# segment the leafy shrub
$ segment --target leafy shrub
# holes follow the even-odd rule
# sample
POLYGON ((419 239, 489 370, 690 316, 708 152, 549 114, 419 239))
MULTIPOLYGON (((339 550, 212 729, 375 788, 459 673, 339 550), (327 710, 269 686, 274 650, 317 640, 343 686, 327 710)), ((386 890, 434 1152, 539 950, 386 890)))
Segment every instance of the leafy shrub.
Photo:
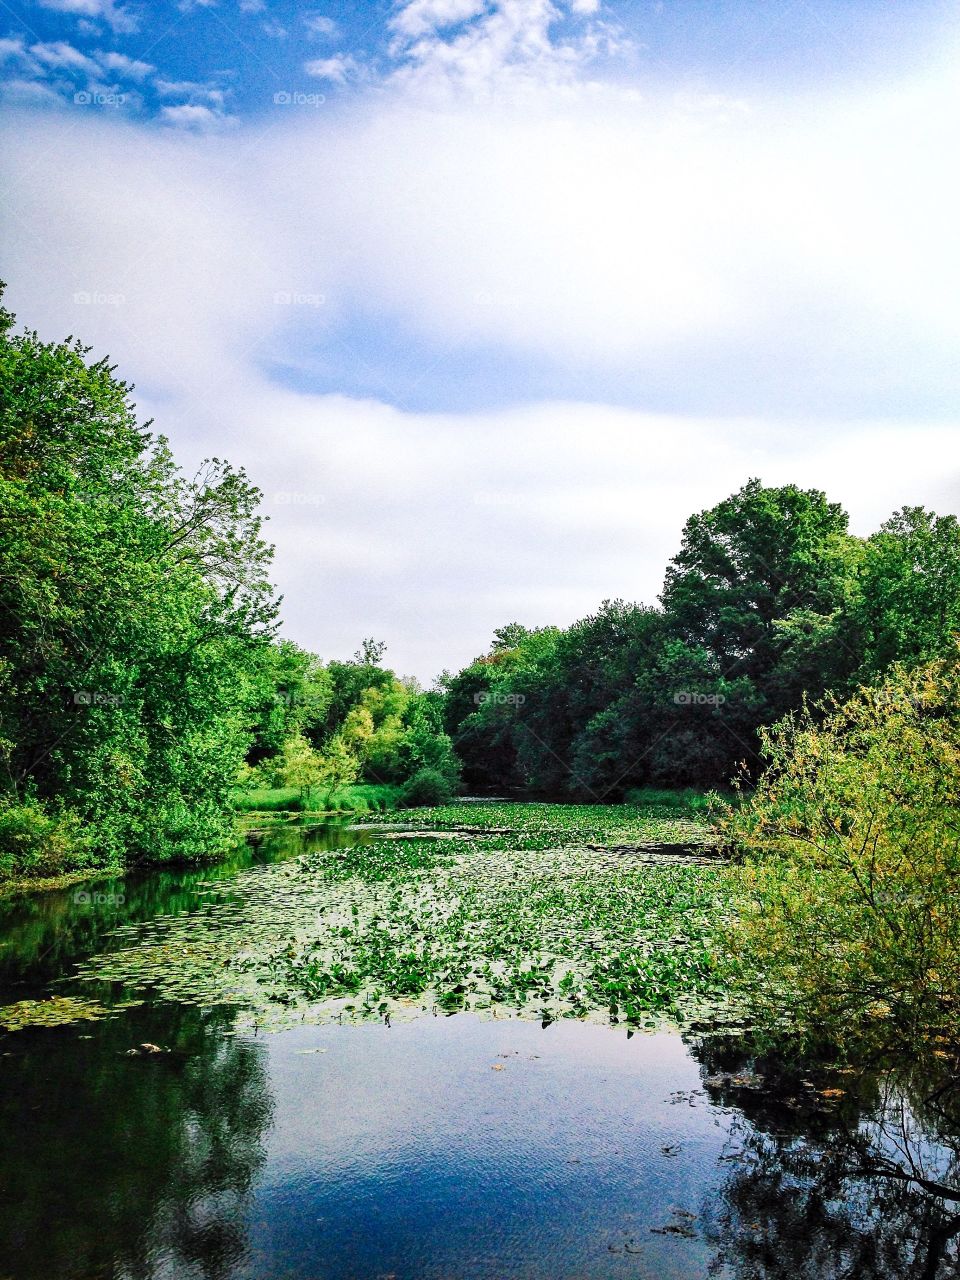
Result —
POLYGON ((898 1040, 938 1034, 960 1041, 960 902, 956 890, 960 868, 960 662, 957 658, 909 673, 899 670, 880 688, 863 688, 845 704, 832 703, 819 723, 809 712, 784 720, 762 734, 768 765, 753 796, 736 812, 729 810, 720 827, 747 852, 741 872, 742 905, 729 929, 728 943, 738 970, 753 974, 753 997, 760 1007, 786 1020, 809 1042, 821 1038, 840 1044, 870 1027, 898 1040))
POLYGON ((448 777, 434 769, 422 768, 403 785, 400 798, 402 807, 433 807, 448 803, 453 795, 453 789, 448 777))
POLYGON ((80 839, 76 823, 63 816, 52 816, 33 800, 18 804, 9 802, 0 804, 0 876, 35 876, 60 874, 70 866, 78 866, 84 862, 85 842, 80 839))

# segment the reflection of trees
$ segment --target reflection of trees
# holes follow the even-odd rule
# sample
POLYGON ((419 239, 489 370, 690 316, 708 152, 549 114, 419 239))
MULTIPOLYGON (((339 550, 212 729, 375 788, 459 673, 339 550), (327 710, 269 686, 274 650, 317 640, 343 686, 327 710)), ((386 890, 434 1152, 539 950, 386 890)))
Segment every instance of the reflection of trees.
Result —
POLYGON ((92 1038, 79 1041, 76 1027, 8 1036, 0 1067, 0 1274, 31 1280, 126 1277, 142 1280, 160 1274, 219 1280, 233 1274, 246 1253, 246 1201, 264 1157, 262 1140, 271 1118, 271 1104, 260 1046, 221 1034, 230 1027, 229 1012, 165 1007, 129 1010, 124 1017, 80 1028, 92 1038), (143 1041, 171 1048, 171 1053, 128 1057, 127 1050, 143 1041))
POLYGON ((716 1246, 713 1273, 732 1273, 740 1280, 940 1280, 957 1275, 960 1250, 960 1092, 916 1063, 909 1072, 874 1072, 827 1082, 844 1088, 843 1096, 823 1098, 824 1080, 799 1072, 775 1079, 770 1062, 750 1064, 765 1080, 764 1087, 742 1088, 716 1073, 732 1069, 729 1057, 718 1060, 709 1050, 698 1053, 707 1066, 711 1094, 735 1105, 739 1113, 724 1160, 730 1171, 718 1204, 704 1214, 708 1237, 716 1246))
POLYGON ((10 904, 0 904, 0 933, 4 939, 0 954, 0 1003, 24 998, 70 970, 74 963, 109 945, 112 932, 122 925, 150 920, 159 915, 180 914, 196 910, 205 885, 219 881, 219 892, 231 892, 229 882, 238 873, 252 867, 286 860, 312 849, 348 847, 364 839, 364 833, 351 831, 341 822, 329 822, 313 827, 290 823, 264 833, 254 833, 214 865, 152 869, 148 874, 98 879, 66 889, 27 895, 10 904), (78 893, 90 895, 94 900, 88 903, 75 900, 78 893))

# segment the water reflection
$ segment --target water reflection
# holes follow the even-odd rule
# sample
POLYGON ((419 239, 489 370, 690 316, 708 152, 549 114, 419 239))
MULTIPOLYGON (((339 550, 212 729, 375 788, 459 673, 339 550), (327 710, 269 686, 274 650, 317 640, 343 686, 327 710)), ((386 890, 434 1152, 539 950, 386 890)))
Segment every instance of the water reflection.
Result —
POLYGON ((195 910, 211 897, 213 889, 222 897, 225 885, 241 871, 290 859, 314 848, 342 848, 370 838, 369 833, 352 830, 346 821, 332 821, 307 827, 297 824, 278 825, 266 831, 252 834, 218 863, 200 867, 175 867, 100 879, 64 889, 30 894, 0 903, 0 1004, 38 993, 52 980, 66 973, 76 961, 113 946, 112 932, 121 926, 195 910))
MULTIPOLYGON (((746 1063, 746 1070, 763 1076, 763 1087, 735 1089, 737 1104, 729 1176, 717 1195, 722 1205, 711 1237, 716 1247, 715 1267, 727 1267, 740 1280, 838 1280, 842 1278, 940 1280, 960 1271, 960 1100, 955 1081, 943 1076, 943 1064, 934 1061, 847 1073, 825 1084, 768 1059, 746 1063)), ((717 1080, 718 1054, 703 1053, 712 1080, 717 1080)), ((729 1096, 730 1086, 724 1083, 709 1089, 714 1098, 729 1096)))
POLYGON ((308 1027, 258 1039, 233 1034, 229 1012, 168 1005, 137 1009, 109 1022, 6 1036, 0 1058, 0 1275, 18 1280, 197 1277, 206 1280, 374 1280, 617 1277, 789 1280, 892 1279, 944 1280, 958 1271, 960 1123, 951 1092, 936 1098, 925 1079, 864 1073, 847 1081, 842 1097, 823 1097, 824 1080, 784 1074, 773 1062, 746 1062, 731 1048, 581 1025, 432 1017, 401 1026, 308 1027), (171 1052, 129 1054, 142 1041, 171 1052))
POLYGON ((255 1180, 265 1161, 272 1105, 262 1046, 221 1034, 230 1027, 228 1014, 170 1006, 132 1010, 123 1018, 76 1028, 21 1033, 4 1039, 0 1074, 0 1275, 35 1280, 62 1278, 191 1276, 220 1280, 239 1275, 247 1252, 249 1207, 255 1180), (170 1049, 169 1053, 132 1055, 127 1050, 143 1041, 170 1049))
MULTIPOLYGON (((104 1021, 0 1036, 0 1277, 22 1280, 474 1280, 593 1278, 760 1280, 945 1280, 960 1273, 960 1102, 942 1057, 831 1074, 811 1063, 792 1070, 784 1057, 748 1057, 742 1041, 640 1034, 564 1021, 551 1025, 459 1015, 394 1025, 308 1027, 258 1038, 237 1034, 230 1010, 158 1002, 104 1021)), ((71 891, 36 896, 4 910, 1 972, 14 998, 110 943, 109 929, 158 915, 192 911, 241 869, 297 855, 312 843, 349 844, 363 834, 330 825, 305 837, 297 828, 275 832, 215 869, 164 872, 97 886, 107 901, 77 904, 71 891)))

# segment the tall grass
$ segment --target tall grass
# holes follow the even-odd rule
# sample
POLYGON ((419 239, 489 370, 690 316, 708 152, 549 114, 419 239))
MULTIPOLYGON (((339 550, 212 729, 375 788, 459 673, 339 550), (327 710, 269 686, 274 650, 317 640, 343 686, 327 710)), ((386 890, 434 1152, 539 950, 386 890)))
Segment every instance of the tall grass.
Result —
POLYGON ((672 809, 686 813, 706 816, 710 810, 710 793, 690 788, 676 790, 646 787, 629 790, 624 798, 627 804, 643 807, 655 807, 672 809))
POLYGON ((362 813, 372 811, 380 812, 396 807, 401 788, 384 784, 356 784, 335 788, 313 787, 306 796, 301 796, 299 788, 236 789, 230 799, 234 808, 242 812, 345 812, 362 813))

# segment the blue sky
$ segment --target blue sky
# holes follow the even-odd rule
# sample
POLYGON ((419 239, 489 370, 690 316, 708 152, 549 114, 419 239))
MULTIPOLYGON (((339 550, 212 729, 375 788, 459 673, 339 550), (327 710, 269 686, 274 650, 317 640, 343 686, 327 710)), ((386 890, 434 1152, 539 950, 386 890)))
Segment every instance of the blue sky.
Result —
MULTIPOLYGON (((274 91, 318 88, 307 68, 311 62, 350 57, 357 67, 345 80, 327 81, 326 96, 341 97, 358 76, 383 77, 408 59, 391 22, 404 5, 388 3, 308 5, 287 0, 184 0, 179 4, 158 4, 137 0, 54 0, 50 3, 3 3, 4 35, 28 45, 65 43, 92 61, 105 51, 156 69, 131 75, 122 64, 107 69, 103 82, 128 95, 127 107, 152 116, 189 100, 205 105, 204 89, 224 94, 224 113, 247 119, 268 111, 274 91), (196 86, 176 93, 163 84, 196 86)), ((756 0, 623 0, 574 13, 559 3, 550 30, 552 40, 575 39, 590 27, 608 37, 590 61, 611 78, 727 92, 733 87, 749 91, 771 85, 815 92, 836 83, 846 86, 912 70, 955 33, 956 6, 939 0, 756 0)), ((61 65, 63 79, 86 89, 88 67, 61 65)), ((7 79, 54 81, 49 62, 46 74, 22 74, 23 68, 8 67, 7 79)), ((443 27, 449 37, 469 26, 469 18, 443 27)))
POLYGON ((351 654, 363 634, 385 638, 394 663, 425 678, 474 656, 503 621, 568 622, 609 595, 653 600, 685 517, 755 475, 825 487, 865 533, 907 501, 956 511, 960 502, 960 254, 957 250, 960 8, 956 3, 606 2, 591 0, 408 0, 359 6, 307 6, 258 0, 153 5, 134 0, 0 1, 0 201, 10 305, 48 336, 78 333, 117 362, 186 464, 220 453, 244 465, 265 490, 289 635, 326 656, 351 654))

